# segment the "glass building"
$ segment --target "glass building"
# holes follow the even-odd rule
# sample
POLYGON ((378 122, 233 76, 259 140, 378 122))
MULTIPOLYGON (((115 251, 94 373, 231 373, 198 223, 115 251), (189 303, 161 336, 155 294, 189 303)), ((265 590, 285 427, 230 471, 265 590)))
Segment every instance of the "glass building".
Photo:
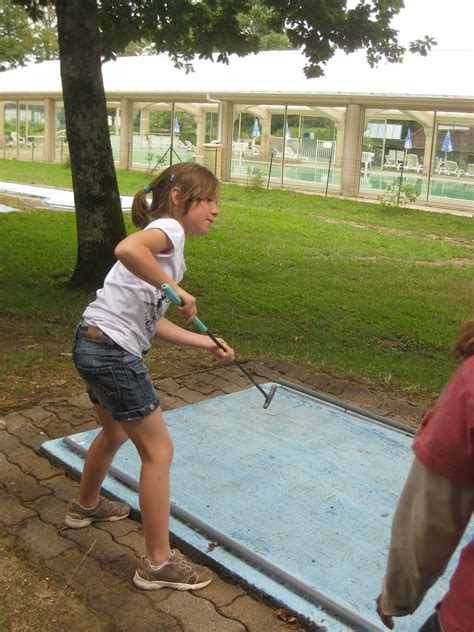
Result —
MULTIPOLYGON (((435 50, 426 57, 408 55, 403 64, 382 63, 374 70, 368 66, 363 51, 347 56, 340 51, 325 67, 325 77, 307 80, 303 72, 305 57, 298 51, 273 51, 241 58, 232 55, 228 66, 197 58, 192 74, 176 68, 167 55, 120 58, 102 65, 108 109, 108 122, 116 165, 122 169, 158 170, 179 161, 198 161, 209 167, 224 181, 245 182, 257 178, 264 186, 286 188, 347 197, 376 198, 389 188, 409 185, 417 193, 417 204, 474 213, 474 100, 471 83, 459 68, 473 67, 473 53, 435 50)), ((66 161, 68 149, 58 60, 0 73, 0 157, 39 161, 66 161)))

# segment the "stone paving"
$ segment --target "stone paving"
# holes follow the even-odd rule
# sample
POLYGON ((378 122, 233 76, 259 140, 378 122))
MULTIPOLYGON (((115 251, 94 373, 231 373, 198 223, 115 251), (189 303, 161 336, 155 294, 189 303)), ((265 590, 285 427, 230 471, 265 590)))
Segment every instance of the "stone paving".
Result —
MULTIPOLYGON (((131 518, 115 523, 100 523, 79 531, 57 529, 63 521, 67 501, 76 495, 78 482, 69 477, 64 468, 50 462, 38 452, 44 441, 97 427, 87 395, 81 393, 44 402, 32 408, 9 414, 0 420, 0 550, 4 570, 0 572, 0 629, 16 631, 70 631, 106 632, 132 629, 136 632, 267 632, 300 631, 314 629, 275 604, 271 604, 227 578, 216 576, 210 586, 196 593, 184 593, 166 589, 145 593, 135 590, 131 581, 137 559, 145 549, 140 521, 131 518), (30 604, 22 613, 18 599, 30 604)), ((411 425, 417 425, 425 407, 355 383, 297 367, 265 363, 248 363, 247 367, 259 382, 275 381, 282 378, 411 425)), ((157 390, 162 397, 164 410, 247 388, 250 384, 233 367, 219 367, 210 370, 156 381, 157 390)))

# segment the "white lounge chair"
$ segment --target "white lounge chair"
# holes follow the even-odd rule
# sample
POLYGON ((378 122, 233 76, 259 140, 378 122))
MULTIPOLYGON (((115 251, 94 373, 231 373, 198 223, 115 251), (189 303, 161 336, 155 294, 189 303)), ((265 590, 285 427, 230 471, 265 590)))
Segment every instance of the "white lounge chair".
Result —
POLYGON ((26 146, 31 147, 33 142, 29 141, 27 142, 24 137, 20 136, 15 132, 10 132, 10 136, 12 143, 13 144, 8 146, 26 146))
MULTIPOLYGON (((287 146, 286 148, 285 146, 285 158, 297 159, 300 156, 296 153, 295 153, 291 147, 287 146)), ((278 150, 275 146, 273 152, 276 156, 276 157, 280 158, 283 157, 283 152, 278 150)))
POLYGON ((385 155, 385 159, 384 166, 385 167, 400 169, 402 163, 404 158, 404 153, 396 150, 389 150, 388 154, 385 155))
POLYGON ((457 161, 447 160, 440 167, 438 172, 439 174, 452 175, 460 175, 460 172, 457 161))
POLYGON ((418 156, 415 154, 407 154, 406 157, 404 168, 407 171, 413 170, 417 173, 421 172, 423 168, 423 166, 419 161, 418 156))
POLYGON ((183 141, 186 148, 189 152, 194 152, 196 151, 196 147, 191 141, 187 140, 186 140, 184 141, 183 141))
POLYGON ((443 161, 441 157, 435 157, 435 162, 434 169, 433 169, 435 173, 440 173, 440 170, 443 165, 443 161))
POLYGON ((470 177, 474 177, 474 164, 472 163, 467 164, 465 174, 465 175, 470 177))

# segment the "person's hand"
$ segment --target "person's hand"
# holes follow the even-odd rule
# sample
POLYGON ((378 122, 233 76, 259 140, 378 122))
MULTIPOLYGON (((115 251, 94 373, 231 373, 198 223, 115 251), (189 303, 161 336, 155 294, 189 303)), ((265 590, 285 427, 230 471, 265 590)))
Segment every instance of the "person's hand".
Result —
POLYGON ((376 600, 376 611, 379 617, 382 622, 387 628, 392 629, 394 628, 394 624, 393 617, 389 615, 388 615, 382 610, 381 603, 381 595, 379 595, 376 600))
POLYGON ((180 288, 177 293, 180 297, 182 301, 182 305, 177 307, 185 319, 187 323, 191 322, 197 313, 196 298, 182 289, 180 288))
POLYGON ((216 358, 222 361, 229 362, 233 361, 234 357, 234 351, 223 339, 217 338, 220 344, 222 345, 223 349, 214 344, 209 350, 211 351, 216 358))

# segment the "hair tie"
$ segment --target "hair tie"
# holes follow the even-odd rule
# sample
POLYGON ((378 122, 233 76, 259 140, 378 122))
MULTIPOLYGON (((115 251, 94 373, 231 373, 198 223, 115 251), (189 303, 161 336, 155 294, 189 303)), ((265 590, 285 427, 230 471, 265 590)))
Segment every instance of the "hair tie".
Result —
POLYGON ((144 192, 147 193, 151 192, 152 190, 150 186, 149 185, 145 185, 143 188, 144 192))

